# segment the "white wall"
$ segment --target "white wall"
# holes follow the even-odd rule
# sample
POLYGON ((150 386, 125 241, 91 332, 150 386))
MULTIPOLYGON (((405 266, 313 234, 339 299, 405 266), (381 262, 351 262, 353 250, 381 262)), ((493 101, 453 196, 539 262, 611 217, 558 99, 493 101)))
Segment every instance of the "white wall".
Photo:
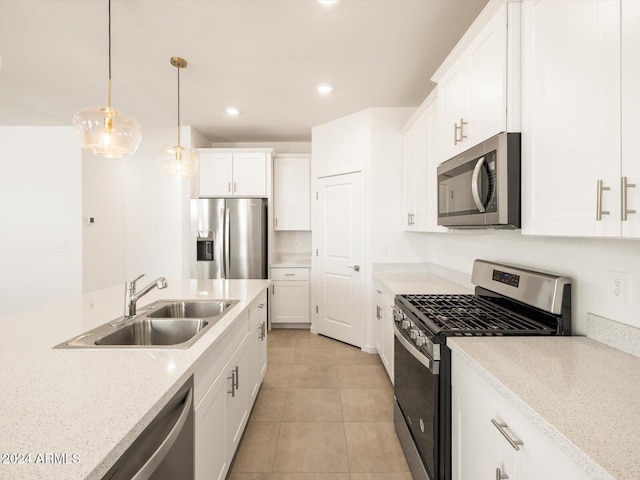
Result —
POLYGON ((81 148, 77 145, 72 127, 0 127, 0 316, 80 294, 82 289, 81 168, 81 148), (61 246, 62 252, 53 252, 54 242, 61 246))
POLYGON ((124 173, 126 159, 114 159, 100 158, 88 152, 82 152, 82 237, 83 245, 82 280, 83 292, 91 291, 124 282, 126 277, 126 221, 127 217, 126 204, 126 179, 124 173), (94 217, 94 224, 88 224, 86 217, 94 217))
POLYGON ((640 328, 640 243, 636 240, 623 240, 524 236, 518 231, 489 231, 478 233, 408 234, 416 249, 421 252, 422 261, 436 263, 470 275, 473 259, 479 258, 508 263, 569 275, 574 279, 573 290, 573 319, 574 333, 586 335, 586 313, 592 313, 635 326, 640 328), (630 273, 629 304, 625 306, 618 305, 613 301, 608 283, 610 270, 630 273))

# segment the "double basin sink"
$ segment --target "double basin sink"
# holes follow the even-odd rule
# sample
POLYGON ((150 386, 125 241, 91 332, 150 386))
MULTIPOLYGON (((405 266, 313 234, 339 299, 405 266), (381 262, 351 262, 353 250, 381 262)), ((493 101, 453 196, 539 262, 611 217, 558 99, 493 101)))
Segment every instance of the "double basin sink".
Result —
POLYGON ((124 320, 120 319, 107 323, 64 342, 53 348, 188 348, 210 328, 225 315, 230 308, 237 304, 239 300, 193 300, 189 301, 175 300, 159 300, 139 310, 138 314, 130 319, 124 320))

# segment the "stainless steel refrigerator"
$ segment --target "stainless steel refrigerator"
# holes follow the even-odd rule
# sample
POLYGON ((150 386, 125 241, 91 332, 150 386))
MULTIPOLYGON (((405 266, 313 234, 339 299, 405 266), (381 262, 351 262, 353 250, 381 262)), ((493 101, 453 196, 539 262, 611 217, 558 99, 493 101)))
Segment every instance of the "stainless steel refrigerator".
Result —
POLYGON ((218 199, 191 199, 191 277, 199 279, 217 278, 240 279, 260 279, 267 278, 267 200, 258 198, 222 198, 218 199))

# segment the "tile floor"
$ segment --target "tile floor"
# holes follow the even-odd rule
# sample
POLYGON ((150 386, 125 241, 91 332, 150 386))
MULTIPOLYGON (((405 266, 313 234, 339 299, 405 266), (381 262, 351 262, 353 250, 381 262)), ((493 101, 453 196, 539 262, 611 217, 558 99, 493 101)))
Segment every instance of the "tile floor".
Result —
POLYGON ((393 389, 386 372, 377 355, 366 354, 354 347, 302 330, 274 330, 268 333, 268 364, 265 378, 229 476, 229 480, 413 480, 393 426, 393 389))

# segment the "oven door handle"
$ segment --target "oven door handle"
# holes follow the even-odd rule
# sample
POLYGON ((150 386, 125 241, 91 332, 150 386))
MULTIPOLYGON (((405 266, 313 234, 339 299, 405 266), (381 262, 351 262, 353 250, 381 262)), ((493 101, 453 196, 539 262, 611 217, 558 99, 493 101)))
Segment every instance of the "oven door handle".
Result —
POLYGON ((473 172, 471 186, 473 199, 476 206, 481 213, 485 213, 486 209, 484 202, 480 197, 479 187, 480 173, 483 166, 485 162, 485 157, 483 156, 478 160, 476 164, 473 172))
POLYGON ((393 323, 395 336, 405 349, 417 360, 423 365, 429 369, 431 373, 435 375, 439 374, 439 362, 435 361, 428 356, 419 351, 413 344, 406 339, 398 328, 396 322, 393 323))

